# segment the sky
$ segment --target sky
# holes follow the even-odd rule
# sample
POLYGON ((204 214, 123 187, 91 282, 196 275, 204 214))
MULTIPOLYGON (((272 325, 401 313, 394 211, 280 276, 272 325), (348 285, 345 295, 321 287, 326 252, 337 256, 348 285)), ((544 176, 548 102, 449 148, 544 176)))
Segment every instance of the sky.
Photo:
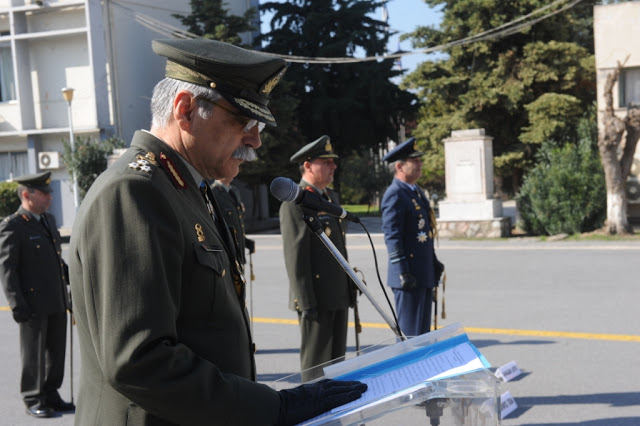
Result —
MULTIPOLYGON (((390 53, 398 50, 398 40, 400 35, 411 32, 417 27, 431 25, 437 26, 442 18, 442 13, 427 6, 423 0, 390 0, 387 2, 388 20, 390 27, 399 33, 391 37, 388 47, 390 53)), ((415 69, 416 65, 426 60, 427 55, 423 54, 404 55, 401 60, 403 69, 407 69, 409 72, 415 69)), ((410 41, 408 40, 400 43, 400 49, 404 51, 414 51, 410 41)), ((268 32, 270 18, 264 15, 261 18, 263 28, 263 32, 268 32)), ((382 10, 378 10, 378 15, 374 17, 382 20, 382 10)))

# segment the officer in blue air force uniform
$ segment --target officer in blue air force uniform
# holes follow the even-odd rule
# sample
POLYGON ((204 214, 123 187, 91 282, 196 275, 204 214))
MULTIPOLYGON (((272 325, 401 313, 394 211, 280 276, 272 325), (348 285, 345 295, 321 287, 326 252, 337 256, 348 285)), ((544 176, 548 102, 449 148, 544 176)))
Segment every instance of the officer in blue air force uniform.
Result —
POLYGON ((426 196, 416 183, 421 174, 423 152, 416 150, 414 137, 395 147, 382 159, 389 163, 389 169, 395 178, 385 192, 381 203, 382 227, 389 257, 388 274, 388 285, 393 289, 400 328, 406 336, 416 336, 430 331, 430 324, 433 290, 437 285, 443 266, 437 259, 434 249, 434 237, 435 219, 426 196))
POLYGON ((81 204, 73 227, 69 257, 70 276, 81 354, 80 393, 75 421, 77 425, 169 426, 295 424, 359 397, 367 386, 356 382, 327 381, 280 391, 256 382, 256 367, 249 318, 245 306, 245 287, 242 268, 236 257, 237 249, 206 180, 236 176, 241 164, 254 158, 254 150, 261 146, 260 131, 264 124, 276 125, 267 105, 271 92, 286 69, 286 62, 281 58, 243 49, 219 41, 201 40, 155 40, 151 46, 156 53, 167 58, 166 77, 156 85, 151 99, 152 123, 150 131, 136 131, 129 149, 96 180, 81 204))

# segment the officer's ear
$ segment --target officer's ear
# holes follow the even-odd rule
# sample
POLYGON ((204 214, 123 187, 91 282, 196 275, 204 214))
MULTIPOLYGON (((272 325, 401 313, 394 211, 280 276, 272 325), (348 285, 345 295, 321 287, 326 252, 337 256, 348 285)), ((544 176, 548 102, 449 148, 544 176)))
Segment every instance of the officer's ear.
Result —
POLYGON ((174 99, 173 110, 173 117, 181 129, 186 130, 190 129, 191 122, 197 108, 197 102, 194 96, 188 91, 180 91, 174 99))

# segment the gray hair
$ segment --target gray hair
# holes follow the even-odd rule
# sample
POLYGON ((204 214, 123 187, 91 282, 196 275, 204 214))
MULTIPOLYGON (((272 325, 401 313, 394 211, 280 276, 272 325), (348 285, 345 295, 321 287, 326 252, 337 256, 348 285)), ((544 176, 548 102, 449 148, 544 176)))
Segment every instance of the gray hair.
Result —
POLYGON ((402 163, 406 162, 403 160, 397 160, 393 162, 388 164, 388 168, 389 172, 392 176, 395 176, 396 172, 396 164, 402 163))
POLYGON ((217 91, 204 86, 194 84, 170 78, 165 78, 157 83, 154 89, 151 101, 152 127, 164 128, 169 124, 173 111, 173 103, 176 95, 181 91, 185 90, 190 92, 196 97, 206 98, 209 102, 202 99, 197 99, 198 113, 202 119, 207 119, 211 117, 213 107, 213 103, 223 98, 217 91))

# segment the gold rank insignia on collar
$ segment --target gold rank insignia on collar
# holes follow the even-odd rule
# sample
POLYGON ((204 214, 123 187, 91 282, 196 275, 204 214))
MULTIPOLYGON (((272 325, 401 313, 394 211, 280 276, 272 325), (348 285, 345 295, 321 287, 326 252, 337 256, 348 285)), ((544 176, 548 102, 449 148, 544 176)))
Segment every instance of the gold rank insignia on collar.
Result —
POLYGON ((176 169, 173 163, 167 156, 167 155, 161 152, 160 155, 160 161, 164 169, 168 171, 171 179, 175 186, 180 187, 178 188, 185 189, 187 186, 183 179, 179 173, 176 169))

